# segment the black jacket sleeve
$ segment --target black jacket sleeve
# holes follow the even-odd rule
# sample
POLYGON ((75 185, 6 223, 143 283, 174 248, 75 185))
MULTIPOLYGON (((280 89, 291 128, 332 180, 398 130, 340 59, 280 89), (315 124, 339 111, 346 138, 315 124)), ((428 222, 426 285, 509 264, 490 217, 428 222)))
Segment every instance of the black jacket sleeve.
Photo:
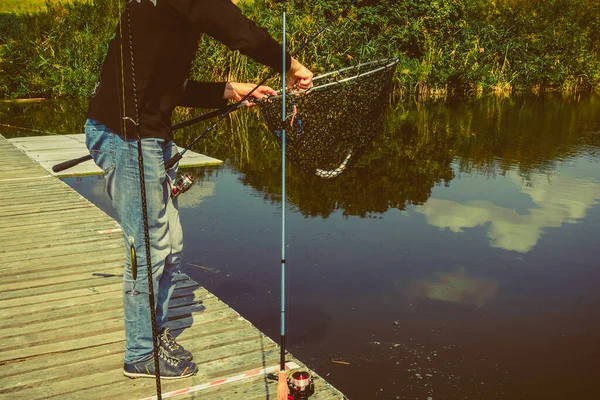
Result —
MULTIPOLYGON (((229 0, 167 0, 173 12, 188 20, 202 32, 207 34, 224 44, 232 50, 238 50, 243 54, 250 57, 261 64, 266 65, 278 71, 282 71, 282 46, 270 36, 268 32, 243 15, 238 7, 229 0)), ((291 64, 291 56, 286 52, 286 72, 291 64)))
POLYGON ((226 82, 199 82, 188 80, 185 85, 183 96, 178 103, 179 106, 188 107, 214 109, 222 108, 227 106, 227 100, 223 99, 223 96, 225 89, 226 82))

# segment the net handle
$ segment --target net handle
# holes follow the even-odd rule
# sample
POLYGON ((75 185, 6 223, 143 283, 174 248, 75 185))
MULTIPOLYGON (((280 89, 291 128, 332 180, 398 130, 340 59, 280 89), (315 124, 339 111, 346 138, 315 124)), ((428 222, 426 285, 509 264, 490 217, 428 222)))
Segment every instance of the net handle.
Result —
MULTIPOLYGON (((358 78, 367 76, 396 65, 399 61, 398 57, 393 59, 382 59, 359 64, 355 66, 343 68, 335 71, 332 71, 314 78, 313 79, 313 83, 322 78, 349 70, 356 69, 366 66, 383 62, 389 61, 386 65, 373 69, 363 73, 359 72, 358 74, 332 82, 318 86, 314 86, 308 89, 295 91, 287 94, 295 96, 325 89, 332 86, 350 81, 358 78)), ((276 95, 267 97, 264 101, 275 100, 282 97, 282 91, 278 90, 276 95)), ((256 104, 264 100, 255 100, 256 104)))
POLYGON ((384 59, 375 60, 363 63, 353 66, 343 68, 335 71, 331 71, 313 78, 313 82, 315 81, 334 74, 343 72, 349 70, 360 68, 375 64, 388 63, 376 69, 370 71, 361 75, 365 75, 380 71, 382 69, 391 67, 399 62, 399 58, 382 58, 384 59))

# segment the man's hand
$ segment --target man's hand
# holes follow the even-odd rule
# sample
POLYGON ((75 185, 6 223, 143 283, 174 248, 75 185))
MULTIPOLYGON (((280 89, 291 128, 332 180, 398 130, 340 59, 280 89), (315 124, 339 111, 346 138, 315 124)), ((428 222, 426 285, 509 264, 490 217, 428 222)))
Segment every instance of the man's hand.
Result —
MULTIPOLYGON (((249 83, 227 82, 225 88, 223 98, 232 100, 239 101, 245 96, 253 89, 257 86, 255 84, 249 83)), ((260 99, 268 95, 277 95, 276 91, 271 88, 267 86, 259 86, 250 96, 245 102, 246 106, 250 106, 255 105, 249 101, 255 98, 260 99)))
POLYGON ((286 86, 290 88, 297 84, 298 89, 305 90, 313 87, 313 73, 305 67, 299 62, 296 59, 292 58, 291 66, 286 74, 286 86))

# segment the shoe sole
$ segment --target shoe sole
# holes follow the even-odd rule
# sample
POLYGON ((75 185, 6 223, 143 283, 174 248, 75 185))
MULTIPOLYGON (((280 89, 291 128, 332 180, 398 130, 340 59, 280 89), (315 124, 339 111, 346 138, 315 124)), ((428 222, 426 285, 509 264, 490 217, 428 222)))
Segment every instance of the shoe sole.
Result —
MULTIPOLYGON (((155 375, 153 375, 146 373, 135 373, 123 371, 124 376, 125 376, 132 379, 141 378, 155 378, 155 375)), ((194 375, 197 373, 197 369, 196 371, 182 374, 184 375, 176 376, 160 376, 160 379, 169 380, 174 380, 186 378, 194 375)))

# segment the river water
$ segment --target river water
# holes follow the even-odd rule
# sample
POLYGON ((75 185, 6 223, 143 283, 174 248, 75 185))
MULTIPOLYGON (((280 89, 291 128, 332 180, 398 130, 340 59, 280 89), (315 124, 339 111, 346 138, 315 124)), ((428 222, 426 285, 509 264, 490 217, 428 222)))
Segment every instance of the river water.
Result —
MULTIPOLYGON (((385 130, 357 166, 331 182, 290 169, 287 186, 288 350, 352 399, 558 399, 599 398, 600 300, 600 98, 592 95, 570 96, 548 95, 541 97, 486 98, 456 102, 406 103, 389 108, 385 130)), ((279 336, 279 302, 281 211, 280 159, 274 141, 260 127, 259 116, 242 110, 242 122, 223 126, 219 133, 195 149, 226 161, 222 167, 191 170, 198 180, 193 188, 179 198, 186 245, 182 269, 277 341, 279 336)), ((3 136, 80 132, 83 124, 82 107, 65 103, 1 105, 3 136)), ((67 178, 67 183, 113 216, 101 177, 67 178)), ((194 136, 194 131, 185 131, 177 140, 182 144, 194 136)))

